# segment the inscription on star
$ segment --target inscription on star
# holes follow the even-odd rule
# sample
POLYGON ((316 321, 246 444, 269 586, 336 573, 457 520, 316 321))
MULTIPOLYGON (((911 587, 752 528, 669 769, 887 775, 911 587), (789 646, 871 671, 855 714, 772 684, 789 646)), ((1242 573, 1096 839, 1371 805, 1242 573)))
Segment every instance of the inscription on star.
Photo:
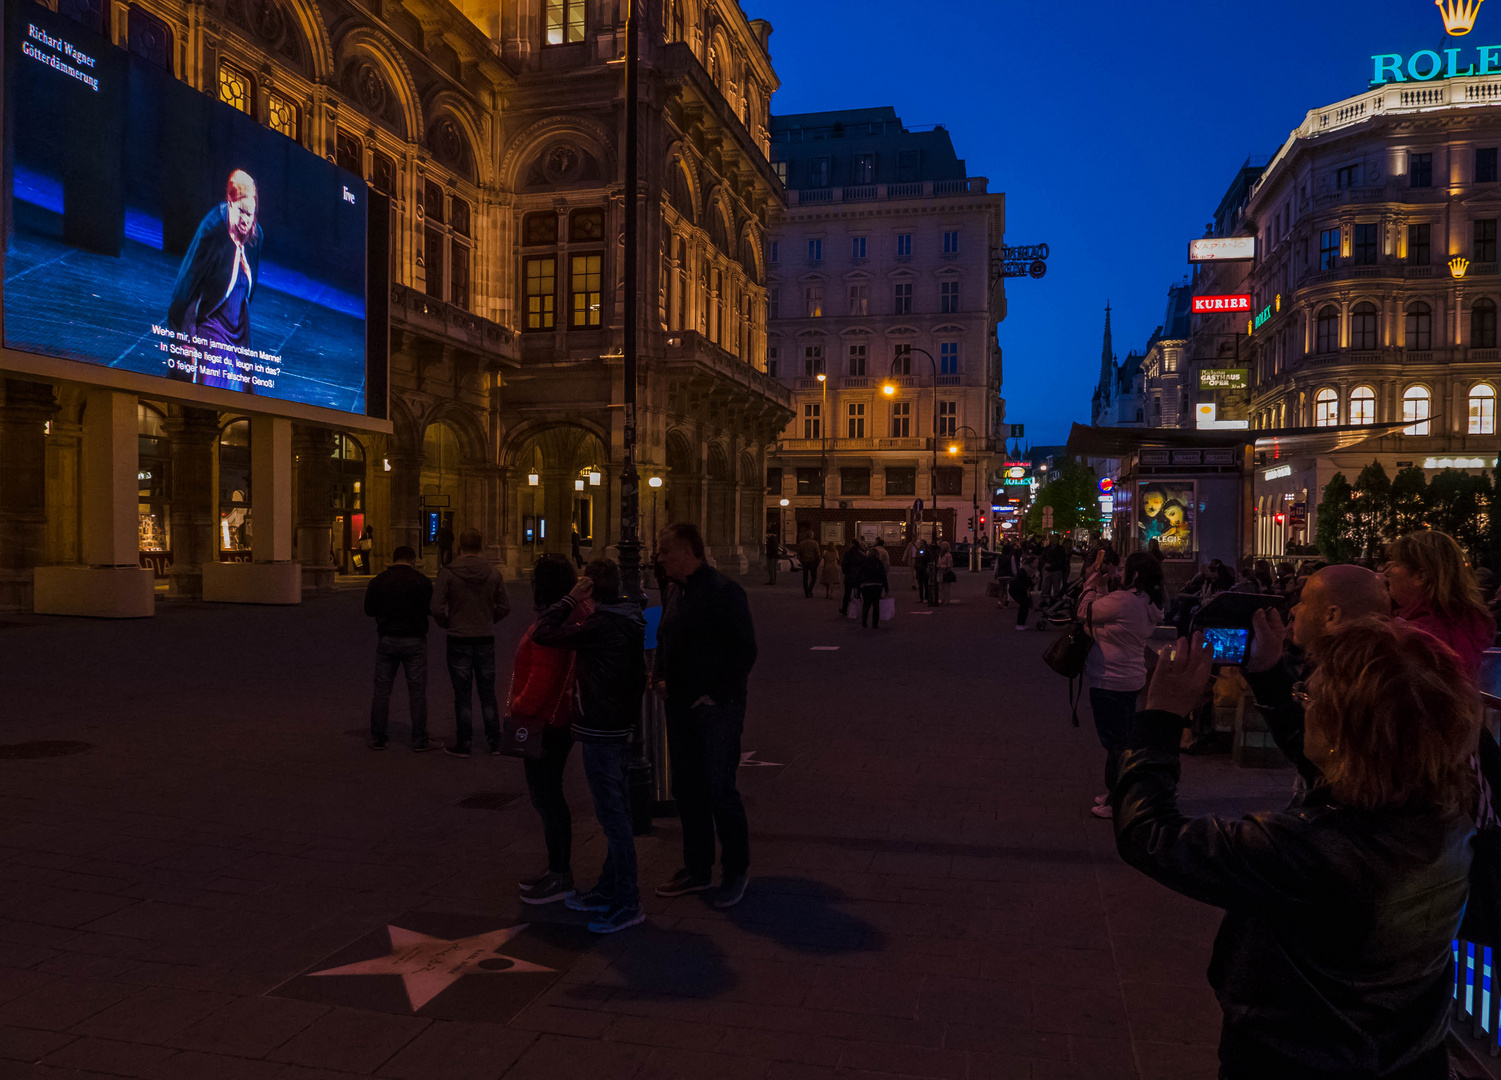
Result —
POLYGON ((435 937, 391 925, 386 926, 392 948, 389 955, 309 973, 308 976, 401 976, 412 1012, 419 1010, 458 980, 469 975, 496 975, 526 973, 553 973, 555 969, 505 955, 501 948, 529 927, 528 923, 491 932, 457 939, 435 937))

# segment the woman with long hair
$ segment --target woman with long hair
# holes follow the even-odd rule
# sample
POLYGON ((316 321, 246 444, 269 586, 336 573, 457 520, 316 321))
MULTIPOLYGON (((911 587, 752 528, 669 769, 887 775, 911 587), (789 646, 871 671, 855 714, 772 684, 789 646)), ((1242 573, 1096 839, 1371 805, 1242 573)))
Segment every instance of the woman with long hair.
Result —
POLYGON ((1462 549, 1450 535, 1438 531, 1422 530, 1402 536, 1389 544, 1389 560, 1385 574, 1397 617, 1435 636, 1458 655, 1471 680, 1478 676, 1482 653, 1495 642, 1496 625, 1462 549))
MULTIPOLYGON (((544 647, 532 641, 535 619, 516 648, 507 715, 544 721, 541 757, 522 761, 531 802, 541 818, 548 859, 547 871, 519 882, 521 900, 526 904, 539 905, 563 900, 576 895, 571 867, 572 817, 563 789, 564 770, 574 740, 571 734, 574 656, 571 651, 544 647)), ((577 581, 577 573, 569 558, 559 554, 547 554, 539 558, 533 569, 534 611, 541 613, 569 595, 577 581)), ((593 602, 582 601, 573 618, 587 618, 593 602)))
POLYGON ((1118 776, 1120 756, 1129 741, 1138 696, 1146 683, 1145 646, 1162 619, 1165 602, 1162 565, 1144 550, 1127 556, 1119 588, 1113 588, 1103 554, 1080 599, 1077 615, 1089 628, 1095 644, 1087 657, 1085 679, 1098 738, 1106 753, 1104 795, 1097 796, 1090 812, 1096 817, 1109 818, 1113 815, 1109 797, 1118 776))
MULTIPOLYGON (((1468 762, 1479 726, 1478 701, 1454 654, 1429 635, 1396 621, 1370 617, 1337 626, 1312 648, 1315 669, 1305 684, 1280 683, 1280 694, 1257 694, 1276 739, 1310 783, 1288 810, 1237 817, 1187 817, 1178 809, 1179 737, 1185 718, 1202 701, 1212 674, 1212 652, 1199 641, 1163 651, 1113 794, 1117 848, 1125 861, 1180 894, 1225 910, 1208 975, 1224 1013, 1219 1052, 1221 1080, 1390 1078, 1444 1080, 1449 1076, 1445 1041, 1453 987, 1453 942, 1467 901, 1471 858, 1473 778, 1468 762)), ((1258 614, 1249 671, 1271 673, 1281 649, 1282 625, 1258 614)))

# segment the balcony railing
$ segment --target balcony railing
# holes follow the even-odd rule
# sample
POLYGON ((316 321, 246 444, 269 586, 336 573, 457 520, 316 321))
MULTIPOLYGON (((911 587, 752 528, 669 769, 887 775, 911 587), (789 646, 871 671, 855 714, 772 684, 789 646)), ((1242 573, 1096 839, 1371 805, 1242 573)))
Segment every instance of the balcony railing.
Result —
POLYGON ((512 332, 507 328, 456 306, 400 284, 393 284, 391 288, 390 320, 394 329, 432 337, 471 352, 492 364, 516 364, 512 332))
POLYGON ((789 208, 801 205, 879 201, 897 199, 950 196, 965 194, 985 194, 988 190, 988 177, 969 177, 953 180, 796 189, 790 189, 786 192, 789 208))
POLYGON ((779 440, 778 447, 781 452, 821 452, 825 450, 830 453, 886 450, 917 451, 930 451, 932 442, 926 438, 863 438, 853 439, 832 437, 826 440, 819 439, 785 438, 779 440))

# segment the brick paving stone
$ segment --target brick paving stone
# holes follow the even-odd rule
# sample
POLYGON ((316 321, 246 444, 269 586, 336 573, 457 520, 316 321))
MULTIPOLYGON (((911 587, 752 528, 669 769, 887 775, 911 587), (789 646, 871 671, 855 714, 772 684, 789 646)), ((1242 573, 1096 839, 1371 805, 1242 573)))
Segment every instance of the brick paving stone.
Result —
POLYGON ((192 1051, 176 1053, 156 1066, 146 1075, 145 1080, 270 1080, 285 1067, 280 1063, 192 1051))
POLYGON ((495 1025, 445 1021, 436 1021, 379 1070, 378 1076, 393 1080, 496 1080, 520 1058, 536 1039, 531 1032, 498 1029, 495 1025))
POLYGON ((150 987, 74 1026, 71 1030, 81 1034, 104 1038, 127 1039, 141 1043, 161 1043, 187 1028, 197 1021, 231 1003, 233 999, 227 995, 160 987, 150 987))
POLYGON ((50 980, 35 990, 12 999, 0 1006, 0 1023, 58 1031, 65 1030, 130 996, 138 988, 128 984, 62 977, 50 980))
POLYGON ((368 1074, 373 1073, 429 1025, 430 1021, 413 1017, 403 1017, 346 1009, 333 1009, 268 1055, 272 1060, 310 1067, 368 1074))
POLYGON ((651 1048, 622 1044, 609 1044, 596 1040, 585 1040, 553 1035, 542 1035, 505 1074, 505 1080, 555 1080, 567 1076, 587 1077, 591 1080, 635 1080, 652 1052, 651 1048))
POLYGON ((80 1038, 47 1056, 42 1063, 56 1067, 84 1069, 128 1077, 145 1077, 152 1069, 174 1053, 170 1048, 126 1041, 90 1038, 80 1038))
POLYGON ((4 1025, 0 1027, 0 1059, 11 1062, 38 1062, 48 1054, 74 1040, 76 1036, 70 1034, 4 1025))
POLYGON ((297 1035, 330 1011, 327 1007, 290 999, 266 997, 248 997, 233 1001, 217 1011, 204 1017, 168 1039, 169 1044, 182 1049, 208 1051, 253 1058, 264 1057, 297 1035))

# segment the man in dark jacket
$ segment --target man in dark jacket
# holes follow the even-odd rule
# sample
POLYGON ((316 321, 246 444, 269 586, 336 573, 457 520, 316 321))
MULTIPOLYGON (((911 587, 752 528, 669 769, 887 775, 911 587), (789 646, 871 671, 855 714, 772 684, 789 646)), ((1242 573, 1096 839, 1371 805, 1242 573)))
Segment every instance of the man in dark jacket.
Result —
POLYGON ((797 547, 798 556, 802 573, 802 582, 805 598, 812 598, 821 560, 821 548, 811 532, 805 532, 797 547))
POLYGON ((594 889, 564 901, 570 909, 596 913, 588 928, 595 933, 613 933, 641 923, 645 917, 640 906, 627 770, 630 758, 630 739, 639 722, 646 679, 644 648, 646 622, 639 605, 622 597, 620 571, 615 561, 591 560, 571 594, 541 613, 531 633, 534 644, 576 652, 574 737, 579 741, 586 775, 600 826, 607 839, 608 854, 594 889), (595 610, 579 623, 569 621, 577 604, 592 595, 595 610))
POLYGON ((859 569, 865 553, 863 545, 859 539, 855 537, 846 549, 841 560, 841 571, 843 586, 840 614, 847 615, 852 596, 858 587, 859 569))
POLYGON ((427 703, 426 698, 428 613, 433 591, 431 583, 416 567, 416 551, 403 544, 392 553, 393 564, 368 584, 365 600, 365 614, 376 619, 378 638, 374 692, 371 709, 371 749, 382 750, 386 748, 390 699, 398 667, 404 668, 409 696, 413 751, 424 752, 441 746, 427 738, 427 703))
POLYGON ((773 587, 776 583, 778 563, 781 552, 781 544, 779 535, 775 532, 769 530, 765 536, 764 551, 768 578, 767 584, 773 587))
POLYGON ((863 628, 869 623, 872 629, 879 629, 880 603, 883 594, 889 591, 889 583, 885 564, 874 551, 868 551, 858 563, 856 573, 861 605, 861 624, 863 628))
POLYGON ((475 529, 467 529, 459 537, 459 556, 438 572, 431 602, 431 613, 437 625, 447 630, 446 661, 454 694, 455 742, 444 751, 458 757, 470 757, 472 733, 472 688, 477 680, 482 720, 491 754, 499 754, 501 732, 495 690, 496 670, 494 624, 510 613, 510 604, 501 575, 483 553, 483 536, 475 529))
POLYGON ((673 788, 683 832, 684 868, 656 890, 659 896, 677 896, 711 889, 716 830, 721 848, 721 888, 713 904, 728 909, 744 898, 750 856, 747 817, 735 780, 740 763, 748 676, 758 653, 745 590, 705 563, 703 538, 691 523, 669 525, 658 540, 661 557, 674 586, 669 592, 659 632, 656 678, 665 685, 668 741, 673 788))

